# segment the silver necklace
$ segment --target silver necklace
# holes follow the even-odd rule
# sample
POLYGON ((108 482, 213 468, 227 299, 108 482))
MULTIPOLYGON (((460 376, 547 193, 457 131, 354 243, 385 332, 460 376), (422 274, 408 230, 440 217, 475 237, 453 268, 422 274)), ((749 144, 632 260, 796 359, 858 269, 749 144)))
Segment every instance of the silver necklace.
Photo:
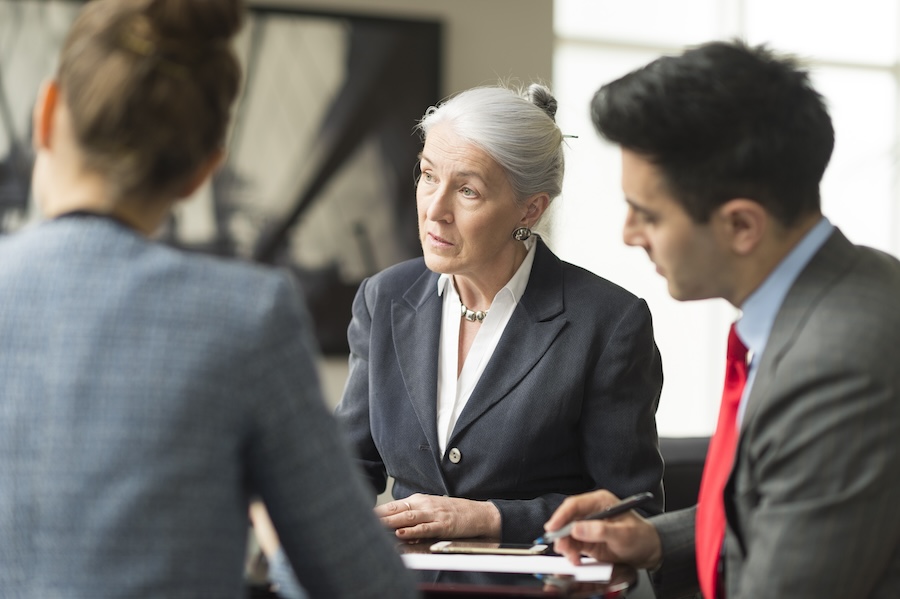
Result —
POLYGON ((460 301, 461 311, 461 316, 467 320, 473 322, 482 322, 487 315, 489 311, 488 310, 482 311, 473 311, 469 309, 460 301))

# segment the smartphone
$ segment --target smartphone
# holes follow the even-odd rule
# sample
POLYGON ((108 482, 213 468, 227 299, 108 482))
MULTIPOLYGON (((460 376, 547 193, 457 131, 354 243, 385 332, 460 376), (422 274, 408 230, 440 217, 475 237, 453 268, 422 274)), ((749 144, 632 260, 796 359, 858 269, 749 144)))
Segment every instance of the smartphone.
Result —
POLYGON ((430 551, 434 553, 492 554, 507 555, 535 555, 542 554, 548 549, 548 545, 542 544, 533 545, 527 544, 518 544, 487 542, 461 541, 439 541, 430 546, 430 551))

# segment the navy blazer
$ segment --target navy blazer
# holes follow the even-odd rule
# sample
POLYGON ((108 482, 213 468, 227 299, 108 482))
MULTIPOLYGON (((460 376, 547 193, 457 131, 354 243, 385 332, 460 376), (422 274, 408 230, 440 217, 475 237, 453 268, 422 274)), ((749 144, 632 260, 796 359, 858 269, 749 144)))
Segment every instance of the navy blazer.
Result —
POLYGON ((581 268, 562 261, 539 239, 529 283, 494 352, 449 438, 445 456, 440 455, 436 422, 438 353, 443 299, 437 293, 438 274, 428 270, 422 257, 398 264, 362 282, 357 294, 348 335, 351 352, 349 379, 336 413, 376 493, 384 491, 388 474, 394 478, 393 496, 399 499, 417 492, 492 501, 501 512, 503 541, 527 543, 543 532, 543 524, 566 496, 604 487, 621 496, 652 490, 658 498, 646 511, 656 513, 662 510, 661 465, 655 419, 662 382, 661 359, 653 337, 650 312, 645 302, 624 289, 581 268), (449 459, 451 447, 460 453, 455 463, 449 459))

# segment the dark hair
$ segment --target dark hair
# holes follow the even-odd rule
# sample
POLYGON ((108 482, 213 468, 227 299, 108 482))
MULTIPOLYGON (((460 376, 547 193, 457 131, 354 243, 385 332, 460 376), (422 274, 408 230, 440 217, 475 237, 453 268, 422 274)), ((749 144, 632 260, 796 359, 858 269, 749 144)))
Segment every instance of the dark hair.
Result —
POLYGON ((732 198, 754 199, 786 226, 792 226, 802 216, 820 211, 819 185, 834 146, 834 131, 822 97, 811 85, 807 71, 800 69, 793 58, 779 57, 764 46, 751 47, 737 40, 707 43, 674 57, 662 57, 600 88, 591 102, 592 120, 602 137, 651 160, 661 171, 669 190, 696 222, 707 222, 714 209, 732 198))
POLYGON ((243 7, 241 0, 93 0, 84 6, 63 44, 57 76, 62 95, 71 115, 73 131, 85 158, 85 168, 104 174, 117 198, 132 197, 143 199, 178 190, 224 142, 232 106, 240 85, 240 66, 229 42, 242 25, 243 7))

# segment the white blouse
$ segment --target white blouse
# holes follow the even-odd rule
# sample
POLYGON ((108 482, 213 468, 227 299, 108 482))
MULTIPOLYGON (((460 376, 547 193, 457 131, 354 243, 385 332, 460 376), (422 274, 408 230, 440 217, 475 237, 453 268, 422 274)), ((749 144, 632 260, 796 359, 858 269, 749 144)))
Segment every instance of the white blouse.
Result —
POLYGON ((437 289, 438 295, 443 296, 443 307, 439 351, 437 385, 437 428, 441 457, 445 452, 448 439, 473 390, 478 382, 528 284, 536 249, 535 237, 524 241, 528 250, 525 259, 511 279, 495 296, 488 310, 488 315, 482 321, 458 378, 457 379, 461 300, 450 275, 443 274, 438 278, 437 289))

